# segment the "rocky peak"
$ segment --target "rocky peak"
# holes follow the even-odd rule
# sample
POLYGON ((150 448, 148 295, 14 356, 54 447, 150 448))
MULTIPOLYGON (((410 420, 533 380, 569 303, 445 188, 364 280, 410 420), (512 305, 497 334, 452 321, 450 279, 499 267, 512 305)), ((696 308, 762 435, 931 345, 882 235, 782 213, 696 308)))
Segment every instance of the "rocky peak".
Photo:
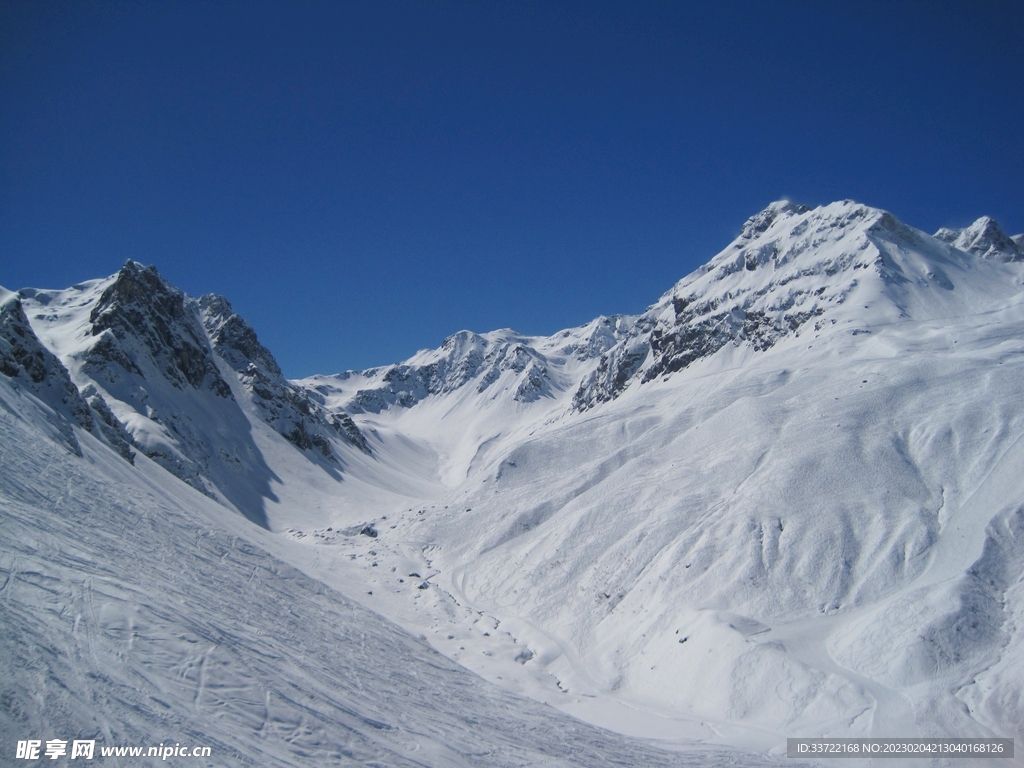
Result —
POLYGON ((198 300, 202 321, 215 352, 233 369, 260 417, 284 437, 301 450, 315 449, 331 463, 338 463, 330 438, 340 438, 369 453, 369 447, 364 436, 346 413, 329 413, 318 403, 310 398, 310 393, 286 380, 272 353, 259 342, 256 332, 241 316, 235 313, 227 299, 208 293, 198 300))
POLYGON ((1024 261, 1024 251, 1019 240, 1022 236, 1012 238, 1005 234, 994 219, 984 215, 963 230, 944 228, 935 233, 936 238, 964 251, 988 259, 1004 262, 1024 261))
POLYGON ((226 298, 212 294, 206 294, 198 300, 204 326, 217 353, 237 371, 242 370, 253 363, 270 375, 282 377, 282 373, 271 352, 259 342, 256 332, 240 315, 236 314, 226 298))
POLYGON ((810 209, 805 206, 793 203, 787 200, 781 200, 772 203, 763 210, 748 219, 741 228, 740 239, 752 240, 762 234, 775 224, 781 218, 805 213, 810 209))
POLYGON ((900 304, 911 286, 949 290, 954 286, 935 258, 949 259, 947 251, 939 254, 932 239, 902 223, 887 212, 847 200, 812 209, 781 200, 748 220, 739 236, 709 262, 686 277, 637 320, 630 335, 606 351, 593 373, 581 382, 572 405, 579 411, 616 397, 635 381, 642 383, 679 371, 732 343, 764 352, 786 337, 799 335, 807 326, 816 331, 835 323, 835 312, 855 293, 868 289, 872 296, 884 297, 886 316, 892 321, 905 314, 907 307, 900 304))
POLYGON ((88 358, 87 365, 92 372, 113 364, 144 377, 155 372, 141 370, 148 363, 177 388, 207 389, 221 397, 230 398, 230 389, 220 376, 196 313, 191 311, 184 294, 161 278, 154 267, 128 261, 101 295, 90 313, 91 335, 99 337, 88 358))

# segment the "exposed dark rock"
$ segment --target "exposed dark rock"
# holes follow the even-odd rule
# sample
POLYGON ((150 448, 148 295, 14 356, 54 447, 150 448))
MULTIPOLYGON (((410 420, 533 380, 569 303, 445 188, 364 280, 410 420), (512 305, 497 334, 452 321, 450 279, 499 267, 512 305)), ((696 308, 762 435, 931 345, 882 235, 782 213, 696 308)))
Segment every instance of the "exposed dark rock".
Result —
POLYGON ((76 454, 81 456, 81 448, 71 424, 92 432, 95 428, 91 409, 73 382, 67 369, 59 359, 42 344, 29 323, 20 299, 15 295, 10 295, 0 306, 0 373, 23 387, 54 411, 54 425, 60 432, 68 446, 76 454))
POLYGON ((253 328, 233 310, 229 302, 221 297, 209 293, 199 299, 202 320, 215 351, 236 373, 239 381, 249 392, 261 418, 300 450, 316 450, 331 463, 338 463, 330 439, 332 433, 369 454, 369 446, 355 423, 344 413, 330 414, 318 403, 310 399, 310 392, 287 381, 270 351, 260 343, 253 328))
POLYGON ((381 378, 381 386, 358 391, 350 406, 353 410, 378 413, 391 406, 409 408, 431 395, 449 393, 476 381, 476 392, 484 392, 508 371, 515 375, 514 401, 529 402, 549 394, 551 383, 546 357, 526 344, 515 340, 491 341, 484 337, 467 331, 463 331, 446 338, 440 350, 443 354, 439 360, 421 365, 400 364, 388 367, 381 378))
POLYGON ((187 309, 184 294, 161 278, 153 266, 146 267, 129 260, 103 293, 90 314, 93 335, 100 338, 87 355, 86 364, 88 372, 104 378, 101 369, 112 363, 135 375, 145 375, 140 368, 141 361, 133 358, 123 347, 129 340, 142 347, 135 354, 146 353, 155 369, 177 388, 207 389, 220 397, 231 398, 230 389, 219 374, 206 339, 195 313, 187 309), (108 331, 113 335, 113 340, 104 334, 108 331))
POLYGON ((341 433, 354 445, 367 454, 372 452, 363 434, 349 415, 345 413, 335 413, 331 415, 331 425, 337 431, 341 433))
POLYGON ((131 435, 113 413, 107 403, 94 386, 90 384, 83 388, 82 395, 97 418, 95 424, 106 439, 128 462, 134 465, 135 453, 133 449, 135 442, 131 435))

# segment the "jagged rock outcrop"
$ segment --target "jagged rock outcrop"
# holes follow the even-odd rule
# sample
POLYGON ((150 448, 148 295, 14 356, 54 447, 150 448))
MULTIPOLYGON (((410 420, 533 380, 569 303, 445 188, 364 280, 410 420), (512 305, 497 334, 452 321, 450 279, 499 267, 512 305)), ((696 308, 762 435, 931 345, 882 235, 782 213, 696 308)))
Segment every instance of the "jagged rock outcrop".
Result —
POLYGON ((130 463, 134 464, 135 454, 135 442, 123 423, 117 418, 103 397, 93 384, 89 384, 81 390, 81 395, 88 404, 94 415, 94 433, 98 430, 110 445, 116 449, 130 463))
POLYGON ((89 315, 92 336, 100 336, 86 360, 86 369, 92 374, 104 376, 104 368, 113 364, 138 375, 151 376, 156 371, 176 388, 207 389, 220 397, 231 398, 231 391, 217 369, 198 318, 186 305, 186 295, 162 279, 153 265, 148 267, 129 260, 102 294, 89 315))
POLYGON ((548 357, 527 343, 526 339, 510 331, 501 331, 485 335, 462 331, 446 338, 440 349, 421 354, 409 362, 363 372, 367 376, 379 382, 376 387, 359 390, 349 405, 352 411, 378 413, 391 406, 411 407, 429 396, 446 394, 471 385, 476 393, 483 394, 504 376, 511 389, 511 397, 515 402, 528 403, 550 394, 552 385, 548 357))
POLYGON ((67 369, 61 361, 43 345, 35 333, 26 315, 20 298, 15 294, 7 293, 6 297, 0 295, 0 372, 24 387, 54 411, 55 419, 54 423, 73 452, 81 456, 81 446, 70 425, 74 424, 104 439, 128 461, 134 463, 131 437, 110 410, 106 402, 94 388, 87 392, 80 392, 73 382, 67 369))
MULTIPOLYGON (((226 403, 227 413, 237 408, 230 389, 220 373, 192 300, 160 276, 155 267, 129 261, 101 290, 88 312, 87 334, 94 341, 69 353, 69 362, 91 400, 105 403, 95 409, 104 433, 125 453, 131 445, 202 493, 215 496, 210 477, 222 451, 210 444, 207 434, 206 415, 195 410, 194 404, 206 397, 226 403), (177 390, 187 399, 180 402, 170 392, 177 390)), ((39 295, 38 300, 49 303, 47 296, 39 295)))
POLYGON ((365 452, 370 452, 364 435, 346 413, 329 413, 309 396, 308 392, 286 380, 271 352, 259 342, 254 329, 234 311, 225 298, 208 293, 198 300, 203 323, 215 351, 235 371, 239 381, 248 393, 260 417, 302 451, 315 449, 325 458, 333 463, 338 461, 331 443, 331 437, 340 437, 365 452))
POLYGON ((943 228, 934 234, 935 238, 950 244, 959 249, 983 258, 1006 262, 1024 261, 1024 248, 1022 248, 1021 239, 1024 235, 1010 237, 1003 232, 995 220, 987 216, 983 216, 963 230, 943 228))

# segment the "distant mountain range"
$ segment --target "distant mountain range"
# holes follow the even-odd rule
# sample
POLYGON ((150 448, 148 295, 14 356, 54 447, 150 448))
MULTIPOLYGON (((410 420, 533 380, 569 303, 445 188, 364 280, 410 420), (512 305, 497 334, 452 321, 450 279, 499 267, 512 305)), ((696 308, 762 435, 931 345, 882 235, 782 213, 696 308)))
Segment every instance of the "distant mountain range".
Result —
POLYGON ((525 764, 545 757, 585 766, 619 750, 637 765, 742 762, 780 755, 787 736, 1024 736, 1024 548, 1024 235, 1007 236, 991 218, 929 236, 878 210, 846 200, 813 209, 781 200, 748 220, 734 241, 637 316, 609 316, 545 337, 462 331, 396 365, 291 381, 226 298, 186 296, 149 267, 130 261, 115 275, 59 290, 0 290, 0 412, 4 435, 0 505, 10 537, 0 547, 5 644, 0 722, 10 738, 99 733, 105 738, 207 739, 235 764, 305 765, 309 758, 436 765, 525 764), (325 648, 358 642, 357 634, 378 636, 382 649, 362 687, 319 688, 320 676, 349 668, 325 648), (514 698, 434 655, 427 645, 500 686, 626 735, 578 731, 561 713, 548 723, 532 703, 513 718, 514 698), (287 656, 306 682, 255 661, 269 653, 287 656), (469 707, 481 709, 488 728, 472 737, 462 729, 469 707), (494 742, 515 760, 479 759, 481 745, 494 742), (633 736, 666 739, 683 753, 663 753, 633 736), (430 708, 395 703, 388 697, 435 696, 430 708), (401 676, 430 668, 427 690, 401 676), (352 612, 354 627, 337 635, 338 612, 352 612), (227 587, 208 591, 219 562, 227 587), (48 661, 44 646, 82 662, 48 661), (256 598, 248 585, 256 575, 267 593, 256 598), (162 555, 155 534, 177 542, 162 555), (177 617, 160 606, 185 599, 177 617))

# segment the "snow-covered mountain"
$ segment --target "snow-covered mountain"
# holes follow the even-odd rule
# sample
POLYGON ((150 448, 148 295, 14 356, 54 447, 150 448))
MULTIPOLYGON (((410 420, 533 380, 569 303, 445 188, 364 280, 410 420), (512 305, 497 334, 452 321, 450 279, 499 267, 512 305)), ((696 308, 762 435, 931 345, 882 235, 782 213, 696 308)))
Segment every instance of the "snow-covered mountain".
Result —
POLYGON ((258 341, 254 331, 232 311, 226 300, 210 295, 194 301, 162 279, 154 268, 129 262, 115 276, 56 291, 23 289, 14 299, 33 325, 32 342, 58 358, 81 394, 94 399, 101 424, 192 487, 235 508, 264 525, 262 499, 270 497, 272 473, 252 440, 248 409, 298 448, 324 461, 329 470, 340 463, 339 455, 351 446, 368 449, 357 427, 343 414, 327 415, 303 391, 285 380, 271 354, 258 341))
MULTIPOLYGON (((781 201, 746 222, 740 235, 727 249, 680 282, 635 322, 636 333, 609 351, 590 380, 582 384, 573 402, 581 410, 615 397, 633 381, 646 382, 684 368, 715 353, 727 345, 741 345, 763 352, 785 339, 821 332, 829 325, 858 330, 911 317, 921 320, 963 311, 986 301, 991 285, 964 278, 955 292, 953 279, 971 269, 972 261, 964 252, 1002 261, 1019 261, 1023 258, 1012 241, 987 216, 949 240, 955 247, 946 248, 881 211, 845 201, 814 210, 781 201)), ((942 240, 952 231, 941 230, 942 240)))
POLYGON ((996 222, 989 217, 985 216, 980 218, 969 227, 962 230, 943 228, 936 233, 935 237, 962 250, 985 258, 1018 262, 1024 260, 1024 251, 1021 246, 1024 242, 1024 235, 1017 235, 1012 238, 1003 233, 996 222))
POLYGON ((37 338, 25 314, 23 304, 18 296, 0 288, 0 372, 10 379, 11 386, 23 386, 53 410, 55 417, 51 422, 71 449, 80 456, 81 450, 72 425, 102 436, 130 462, 134 460, 130 437, 94 388, 86 387, 82 392, 73 384, 66 368, 37 338))
MULTIPOLYGON (((6 441, 24 447, 4 453, 3 509, 20 533, 8 546, 8 583, 22 606, 6 625, 31 644, 55 636, 72 649, 87 641, 104 647, 94 674, 123 656, 123 684, 150 691, 189 729, 200 728, 174 674, 204 686, 208 660, 226 652, 224 685, 240 690, 237 706, 221 697, 237 754, 242 734, 278 734, 298 709, 275 721, 269 703, 260 725, 239 715, 267 689, 293 703, 309 688, 321 718, 307 732, 321 751, 346 728, 332 711, 376 712, 353 728, 368 751, 409 756, 403 729, 367 738, 385 700, 418 695, 391 672, 400 662, 442 692, 426 765, 491 764, 476 749, 488 740, 517 756, 500 765, 547 759, 587 765, 618 749, 626 764, 755 762, 754 754, 781 753, 787 736, 1024 736, 1024 581, 1024 407, 1024 251, 987 216, 962 231, 919 232, 880 210, 847 201, 812 209, 782 201, 749 219, 733 242, 638 316, 610 316, 545 337, 463 331, 397 365, 288 382, 251 327, 221 297, 188 298, 149 268, 130 262, 115 276, 59 291, 0 293, 0 378, 6 441), (181 576, 163 565, 105 575, 111 622, 87 604, 62 558, 70 535, 60 515, 71 504, 86 525, 124 527, 133 492, 146 520, 161 519, 160 535, 197 539, 194 562, 181 576), (173 620, 147 641, 148 684, 129 683, 140 667, 110 639, 189 587, 237 535, 249 541, 244 557, 228 556, 222 608, 189 612, 185 631, 173 620), (305 681, 297 685, 263 667, 249 679, 252 657, 285 652, 259 639, 266 630, 288 646, 307 621, 325 644, 382 643, 375 676, 353 688, 324 666, 346 664, 314 647, 285 653, 305 681), (598 725, 684 750, 673 759, 624 736, 583 730, 556 749, 568 721, 554 717, 547 737, 520 719, 500 727, 513 699, 435 658, 385 619, 495 684, 598 725), (258 573, 291 614, 260 603, 259 618, 214 637, 211 627, 252 612, 244 574, 258 573), (470 706, 492 714, 487 734, 471 738, 456 723, 470 706), (38 596, 17 560, 66 587, 38 596), (27 620, 35 600, 57 618, 43 625, 27 620), (107 487, 120 489, 116 508, 96 515, 107 487), (339 634, 330 618, 350 611, 356 628, 339 634), (203 635, 204 657, 171 637, 203 635), (112 593, 114 586, 143 594, 134 608, 112 593), (586 759, 576 749, 581 739, 605 745, 586 759), (695 756, 695 744, 739 750, 695 756)), ((155 723, 152 705, 91 700, 106 723, 155 723)), ((94 697, 93 686, 66 667, 55 673, 72 699, 94 697)), ((281 764, 302 764, 301 754, 271 737, 267 750, 281 764)), ((403 704, 394 710, 425 733, 428 714, 403 704)), ((86 571, 102 558, 97 545, 76 544, 86 571)), ((47 723, 41 710, 15 697, 24 722, 47 723)))
POLYGON ((140 452, 133 467, 88 431, 78 431, 79 449, 73 453, 51 427, 57 413, 28 387, 0 380, 0 573, 0 742, 5 764, 16 764, 16 741, 65 739, 96 740, 94 760, 131 767, 153 761, 100 756, 102 747, 209 746, 211 757, 187 762, 207 766, 492 766, 633 764, 659 766, 737 764, 735 751, 699 749, 686 757, 585 724, 488 683, 432 650, 429 645, 288 563, 286 542, 195 490, 140 452))

